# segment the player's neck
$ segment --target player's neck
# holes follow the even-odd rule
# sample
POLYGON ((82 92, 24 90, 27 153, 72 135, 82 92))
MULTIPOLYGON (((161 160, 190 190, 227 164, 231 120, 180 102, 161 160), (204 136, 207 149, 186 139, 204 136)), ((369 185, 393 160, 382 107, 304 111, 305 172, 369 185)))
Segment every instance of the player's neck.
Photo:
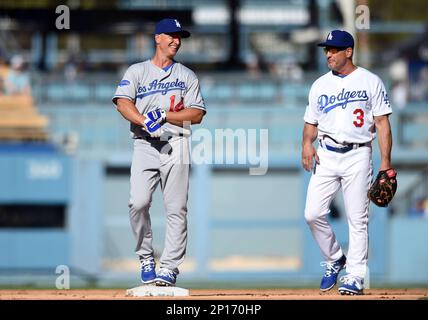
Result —
POLYGON ((350 64, 347 64, 342 68, 339 70, 334 70, 332 71, 334 75, 342 76, 346 76, 350 74, 357 69, 357 65, 356 67, 353 63, 348 63, 350 64))
POLYGON ((157 54, 155 54, 151 60, 152 63, 160 68, 164 68, 170 65, 174 62, 174 60, 168 57, 157 54))

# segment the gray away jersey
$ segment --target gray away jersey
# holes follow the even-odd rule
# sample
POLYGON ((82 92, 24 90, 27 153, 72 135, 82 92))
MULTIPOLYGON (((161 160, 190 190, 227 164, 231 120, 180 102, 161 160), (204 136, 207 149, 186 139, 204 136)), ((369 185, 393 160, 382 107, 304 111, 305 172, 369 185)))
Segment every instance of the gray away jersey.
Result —
MULTIPOLYGON (((125 98, 134 102, 141 115, 159 108, 168 111, 176 112, 186 108, 197 108, 206 111, 204 102, 200 90, 199 82, 194 72, 180 63, 174 62, 166 71, 154 65, 149 59, 143 62, 134 64, 128 68, 118 86, 112 101, 116 104, 118 98, 125 98)), ((191 131, 190 128, 182 128, 166 122, 162 127, 165 132, 175 135, 181 134, 190 135, 191 131)), ((131 123, 131 135, 133 138, 140 137, 147 134, 142 130, 140 126, 131 123)))

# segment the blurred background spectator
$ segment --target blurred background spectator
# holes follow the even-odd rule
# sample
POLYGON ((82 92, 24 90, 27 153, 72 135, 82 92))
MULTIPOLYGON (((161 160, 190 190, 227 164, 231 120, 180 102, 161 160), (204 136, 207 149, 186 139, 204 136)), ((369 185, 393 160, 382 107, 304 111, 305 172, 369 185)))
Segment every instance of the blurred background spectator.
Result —
POLYGON ((403 81, 394 81, 391 87, 391 99, 392 105, 398 109, 402 109, 407 105, 408 99, 408 91, 409 91, 407 82, 403 81))
POLYGON ((9 72, 9 66, 7 63, 5 58, 1 52, 0 53, 0 95, 5 93, 5 85, 4 87, 5 80, 9 72))
POLYGON ((414 205, 409 211, 409 215, 410 217, 419 218, 424 218, 428 219, 428 198, 424 197, 421 197, 416 200, 414 205))
POLYGON ((389 67, 389 75, 392 83, 391 87, 390 94, 391 101, 393 106, 399 109, 403 109, 406 105, 409 99, 408 70, 408 63, 405 59, 401 58, 392 62, 389 67))
POLYGON ((26 68, 26 64, 23 57, 20 55, 14 55, 11 60, 10 65, 10 69, 5 78, 4 82, 5 94, 8 95, 31 95, 30 79, 30 75, 26 68))
POLYGON ((419 102, 428 100, 428 66, 424 66, 418 71, 418 76, 415 83, 413 83, 411 87, 411 91, 412 99, 415 101, 419 102))
POLYGON ((249 52, 245 57, 244 61, 246 68, 247 71, 252 77, 256 77, 260 75, 262 71, 261 69, 259 56, 255 53, 253 52, 249 52))

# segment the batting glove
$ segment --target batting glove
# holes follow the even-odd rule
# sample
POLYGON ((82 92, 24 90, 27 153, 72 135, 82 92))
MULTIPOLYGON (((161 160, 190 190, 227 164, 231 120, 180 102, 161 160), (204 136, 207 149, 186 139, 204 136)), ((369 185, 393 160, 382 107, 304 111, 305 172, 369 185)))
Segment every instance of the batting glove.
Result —
POLYGON ((145 115, 151 120, 154 122, 161 124, 166 121, 166 111, 161 109, 156 109, 156 110, 149 112, 145 115))
POLYGON ((161 128, 161 124, 158 123, 152 120, 147 116, 149 115, 144 115, 145 117, 145 119, 143 123, 143 127, 145 131, 149 133, 151 137, 158 138, 161 136, 162 132, 161 128))

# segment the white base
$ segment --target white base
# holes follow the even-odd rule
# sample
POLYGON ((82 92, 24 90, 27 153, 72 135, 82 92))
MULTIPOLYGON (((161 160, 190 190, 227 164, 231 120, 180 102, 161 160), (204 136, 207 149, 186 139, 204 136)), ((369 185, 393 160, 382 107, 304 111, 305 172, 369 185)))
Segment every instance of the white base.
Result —
POLYGON ((142 297, 147 296, 189 296, 189 290, 187 289, 176 287, 164 287, 152 285, 143 285, 141 286, 126 290, 126 296, 142 297))

